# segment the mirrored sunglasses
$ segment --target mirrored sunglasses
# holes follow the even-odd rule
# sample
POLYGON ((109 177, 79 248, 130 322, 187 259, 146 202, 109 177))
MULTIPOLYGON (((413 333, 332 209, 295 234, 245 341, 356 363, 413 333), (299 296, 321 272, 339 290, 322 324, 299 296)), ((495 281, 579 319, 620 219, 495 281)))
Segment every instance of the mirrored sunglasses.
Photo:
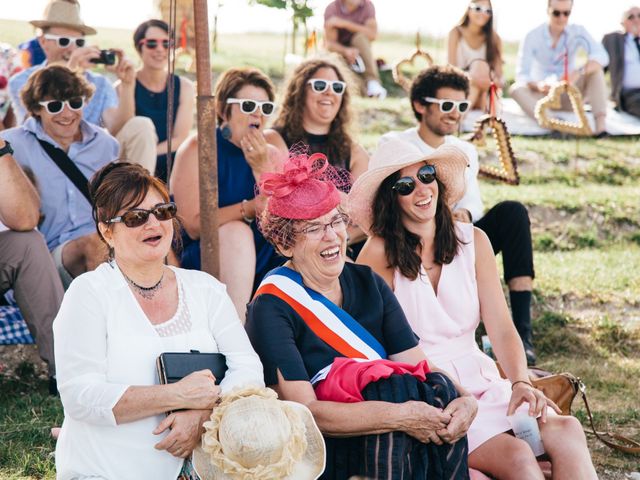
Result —
POLYGON ((49 114, 57 114, 63 111, 65 103, 70 110, 75 111, 81 110, 84 106, 85 98, 83 97, 76 97, 64 101, 60 100, 50 100, 37 102, 46 109, 49 114))
POLYGON ((63 36, 59 35, 51 34, 44 34, 44 38, 50 40, 56 40, 58 46, 62 48, 66 48, 70 46, 72 42, 76 42, 75 43, 77 47, 82 47, 86 45, 86 40, 82 37, 63 36))
POLYGON ((124 225, 130 228, 138 227, 144 225, 148 220, 150 215, 153 214, 158 221, 166 221, 175 218, 177 213, 177 205, 173 202, 167 202, 169 203, 160 204, 149 210, 137 208, 132 209, 105 222, 108 224, 117 223, 124 223, 124 225))
POLYGON ((490 7, 486 7, 475 3, 471 3, 469 6, 469 10, 471 10, 477 13, 483 13, 489 15, 493 14, 492 13, 492 9, 490 7))
POLYGON ((552 12, 551 12, 554 17, 559 17, 563 15, 568 18, 570 16, 571 12, 571 10, 564 11, 558 10, 552 10, 552 12))
POLYGON ((347 215, 343 214, 338 214, 329 223, 323 224, 312 224, 298 231, 301 233, 312 239, 321 239, 325 234, 327 227, 331 227, 334 232, 339 233, 346 231, 349 220, 347 215))
POLYGON ((140 41, 138 45, 143 45, 150 49, 156 49, 160 44, 166 50, 168 50, 172 44, 171 39, 163 39, 145 38, 140 41))
POLYGON ((457 108, 459 113, 464 113, 468 110, 470 106, 470 102, 466 100, 459 101, 447 99, 439 99, 431 97, 424 97, 424 101, 431 103, 439 104, 440 111, 443 113, 448 113, 454 110, 454 108, 457 108))
POLYGON ((334 93, 338 95, 342 95, 346 89, 346 82, 336 80, 334 81, 319 79, 310 79, 307 83, 311 85, 313 91, 317 93, 324 93, 330 86, 334 93))
POLYGON ((263 116, 271 116, 274 112, 276 106, 274 102, 268 101, 259 101, 248 99, 244 99, 230 98, 225 102, 228 104, 239 104, 241 112, 245 114, 253 114, 259 107, 263 116))
MULTIPOLYGON (((399 179, 395 182, 392 188, 395 192, 402 196, 406 196, 412 193, 416 187, 415 178, 407 176, 399 179)), ((436 168, 432 165, 425 165, 419 169, 416 176, 419 181, 424 184, 431 184, 436 178, 436 168)))

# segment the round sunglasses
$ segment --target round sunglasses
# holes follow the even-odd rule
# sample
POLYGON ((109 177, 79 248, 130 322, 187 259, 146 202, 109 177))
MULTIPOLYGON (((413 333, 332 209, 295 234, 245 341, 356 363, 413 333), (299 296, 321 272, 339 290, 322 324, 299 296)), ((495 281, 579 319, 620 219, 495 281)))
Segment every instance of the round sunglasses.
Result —
MULTIPOLYGON (((395 192, 402 196, 406 196, 412 193, 416 187, 415 178, 407 176, 399 179, 395 182, 392 188, 395 192)), ((431 184, 436 178, 436 168, 432 165, 423 165, 418 171, 416 176, 419 181, 424 184, 431 184)))
POLYGON ((104 223, 110 224, 117 223, 124 223, 124 225, 130 228, 138 227, 144 225, 148 221, 150 214, 153 214, 158 221, 166 221, 175 218, 177 213, 177 205, 173 202, 167 202, 169 203, 160 204, 149 210, 137 208, 129 210, 121 215, 108 220, 104 223))
POLYGON ((50 40, 56 40, 58 46, 62 48, 66 48, 70 46, 73 41, 77 47, 82 47, 86 45, 86 41, 83 37, 64 36, 52 34, 44 34, 44 38, 50 40))
POLYGON ((143 45, 150 49, 156 49, 161 44, 165 50, 169 49, 172 43, 170 39, 163 39, 145 38, 140 41, 138 45, 143 45))
POLYGON ((259 108, 263 116, 271 116, 274 112, 276 106, 274 102, 268 101, 259 101, 248 99, 244 99, 230 98, 226 100, 226 104, 239 104, 241 112, 245 114, 253 114, 259 108))
POLYGON ((312 89, 315 93, 323 93, 327 91, 330 87, 335 94, 339 95, 343 95, 346 89, 346 83, 342 81, 334 80, 335 81, 320 79, 316 79, 314 78, 307 81, 307 83, 311 85, 312 89))
POLYGON ((439 108, 442 113, 451 113, 456 107, 459 113, 464 113, 468 110, 470 106, 470 102, 467 100, 463 100, 459 101, 447 99, 439 99, 431 97, 424 97, 424 101, 431 103, 435 103, 439 104, 439 108))
POLYGON ((63 100, 50 100, 37 102, 45 108, 48 113, 54 115, 59 113, 63 110, 65 103, 70 110, 75 111, 81 110, 84 106, 85 98, 83 97, 75 97, 70 99, 62 101, 63 100))

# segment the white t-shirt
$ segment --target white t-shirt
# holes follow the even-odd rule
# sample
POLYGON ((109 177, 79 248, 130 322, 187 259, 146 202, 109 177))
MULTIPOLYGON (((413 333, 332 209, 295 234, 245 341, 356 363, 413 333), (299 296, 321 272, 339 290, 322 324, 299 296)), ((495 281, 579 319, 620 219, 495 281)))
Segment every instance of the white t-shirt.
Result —
MULTIPOLYGON (((448 134, 445 138, 445 143, 452 145, 459 148, 468 156, 469 166, 465 171, 465 178, 466 188, 464 196, 454 207, 454 209, 467 209, 471 214, 473 223, 477 221, 484 215, 484 208, 480 192, 479 184, 477 179, 479 171, 478 155, 474 146, 470 143, 448 134)), ((431 154, 435 149, 423 141, 419 136, 417 127, 413 127, 401 132, 390 132, 382 136, 378 143, 386 142, 391 139, 397 139, 411 143, 418 147, 424 154, 431 154)))
POLYGON ((221 384, 223 393, 242 385, 264 385, 262 366, 251 345, 223 284, 204 272, 172 268, 184 288, 185 301, 190 311, 192 325, 189 332, 165 337, 159 335, 142 310, 116 264, 103 263, 94 271, 83 274, 74 280, 66 294, 53 325, 58 384, 65 417, 56 448, 57 479, 86 478, 176 480, 184 460, 153 447, 169 433, 158 435, 151 433, 165 416, 160 414, 117 426, 112 409, 130 385, 157 385, 156 359, 162 352, 187 352, 192 349, 204 352, 220 352, 226 355, 228 370, 221 384))

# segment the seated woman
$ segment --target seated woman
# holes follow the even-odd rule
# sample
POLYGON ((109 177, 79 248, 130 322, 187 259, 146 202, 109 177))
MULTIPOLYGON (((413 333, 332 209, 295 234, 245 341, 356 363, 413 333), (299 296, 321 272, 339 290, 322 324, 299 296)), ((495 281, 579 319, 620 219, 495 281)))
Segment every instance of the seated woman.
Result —
POLYGON ((53 326, 58 385, 65 415, 55 454, 58 478, 146 478, 175 480, 203 432, 202 426, 221 395, 238 386, 263 384, 261 366, 223 285, 207 274, 166 266, 164 262, 178 227, 175 204, 171 203, 165 185, 138 165, 119 163, 106 166, 95 174, 90 184, 93 200, 93 215, 101 238, 109 247, 110 261, 75 279, 66 294, 53 326), (155 367, 157 357, 164 352, 188 352, 192 350, 224 353, 229 368, 219 386, 209 370, 198 371, 173 384, 159 385, 155 367))
POLYGON ((468 478, 465 432, 475 414, 475 400, 427 361, 392 292, 370 268, 345 262, 347 218, 340 209, 339 177, 322 154, 292 156, 282 173, 264 174, 260 191, 269 198, 259 222, 265 236, 288 260, 283 267, 276 268, 264 279, 248 309, 247 331, 263 363, 266 383, 277 390, 281 399, 302 403, 310 409, 325 439, 328 454, 324 479, 345 479, 355 474, 372 478, 415 479, 438 478, 468 478))
POLYGON ((468 160, 462 151, 452 145, 443 145, 429 155, 423 154, 412 144, 398 140, 390 140, 379 146, 372 158, 369 169, 354 185, 349 195, 348 204, 354 220, 370 236, 357 261, 373 268, 394 291, 414 331, 420 338, 420 346, 424 353, 476 397, 479 407, 477 416, 469 430, 469 466, 497 478, 544 478, 529 445, 511 435, 507 416, 528 404, 528 414, 537 416, 546 452, 551 459, 554 478, 596 478, 581 425, 574 417, 548 414, 548 408, 558 409, 541 391, 533 388, 529 380, 524 349, 510 317, 500 282, 492 249, 486 234, 469 223, 454 222, 450 209, 462 196, 465 188, 464 173, 468 160), (508 379, 502 379, 494 362, 478 348, 474 338, 475 330, 482 319, 496 356, 508 379))
MULTIPOLYGON (((309 146, 311 153, 319 152, 327 156, 332 165, 348 170, 355 179, 367 169, 369 156, 362 146, 353 139, 350 130, 352 114, 350 104, 350 95, 346 80, 346 76, 339 64, 325 58, 305 60, 294 70, 287 85, 282 107, 272 129, 265 131, 265 137, 269 143, 286 153, 294 145, 301 142, 309 146)), ((349 240, 351 244, 364 241, 365 237, 359 229, 349 226, 349 240)))
MULTIPOLYGON (((215 90, 217 120, 220 127, 216 130, 218 163, 218 188, 220 255, 220 280, 224 283, 240 317, 244 321, 247 304, 255 286, 270 269, 282 263, 257 229, 255 221, 257 202, 255 195, 256 182, 263 172, 273 170, 271 152, 275 152, 274 147, 268 147, 263 134, 266 118, 273 114, 275 109, 273 84, 262 72, 254 68, 231 68, 221 75, 215 90)), ((171 191, 181 212, 181 219, 187 236, 182 257, 182 267, 200 270, 200 204, 198 184, 198 140, 195 134, 187 140, 178 151, 170 180, 171 191)))
POLYGON ((459 23, 448 34, 448 63, 468 71, 471 80, 470 91, 468 98, 471 104, 471 108, 483 110, 487 108, 487 96, 492 78, 499 89, 503 86, 502 71, 502 41, 493 27, 493 12, 490 0, 475 0, 470 2, 465 13, 459 23))
MULTIPOLYGON (((169 27, 165 21, 153 19, 144 22, 137 27, 133 36, 134 46, 141 58, 142 66, 136 73, 135 89, 130 92, 135 108, 135 115, 151 118, 158 138, 155 175, 163 181, 167 180, 168 133, 167 128, 169 80, 173 85, 173 126, 171 142, 172 154, 185 141, 193 125, 195 95, 193 83, 187 78, 174 75, 169 79, 167 68, 167 59, 170 46, 169 27)), ((117 87, 122 100, 123 94, 120 90, 125 86, 120 83, 117 87)))

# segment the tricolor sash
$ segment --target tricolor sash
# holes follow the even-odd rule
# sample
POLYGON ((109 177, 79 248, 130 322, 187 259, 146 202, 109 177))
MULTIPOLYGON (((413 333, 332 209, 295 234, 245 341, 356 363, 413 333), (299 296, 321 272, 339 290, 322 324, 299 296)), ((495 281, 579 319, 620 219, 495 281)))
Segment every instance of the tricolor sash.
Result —
POLYGON ((285 301, 303 320, 308 327, 322 340, 345 357, 366 360, 387 359, 387 354, 384 348, 376 338, 371 334, 347 312, 316 291, 304 286, 301 275, 288 267, 278 267, 270 272, 263 280, 255 293, 256 297, 262 294, 271 294, 285 301))

